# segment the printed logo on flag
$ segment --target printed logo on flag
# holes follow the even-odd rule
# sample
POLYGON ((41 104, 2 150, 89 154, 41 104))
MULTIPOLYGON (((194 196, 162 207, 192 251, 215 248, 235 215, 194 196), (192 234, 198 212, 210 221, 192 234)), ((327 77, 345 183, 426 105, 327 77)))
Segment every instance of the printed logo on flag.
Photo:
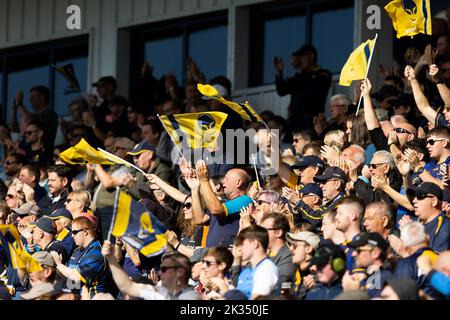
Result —
POLYGON ((406 12, 411 15, 415 15, 417 12, 417 7, 416 3, 412 0, 402 0, 402 6, 405 12, 406 12))

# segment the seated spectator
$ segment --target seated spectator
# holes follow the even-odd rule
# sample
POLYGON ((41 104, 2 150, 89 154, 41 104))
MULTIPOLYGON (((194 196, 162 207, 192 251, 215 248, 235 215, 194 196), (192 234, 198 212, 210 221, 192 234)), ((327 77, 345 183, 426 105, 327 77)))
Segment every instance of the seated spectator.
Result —
POLYGON ((73 178, 73 174, 70 168, 66 166, 62 165, 56 165, 58 166, 53 166, 48 169, 48 181, 49 193, 46 197, 41 199, 37 204, 40 209, 44 215, 49 215, 57 209, 65 207, 65 203, 68 195, 71 190, 71 183, 73 178))
POLYGON ((64 246, 60 242, 56 240, 57 228, 55 222, 51 219, 47 217, 41 217, 30 225, 33 238, 33 242, 39 249, 43 251, 54 252, 60 256, 60 260, 65 264, 68 260, 68 253, 64 246))

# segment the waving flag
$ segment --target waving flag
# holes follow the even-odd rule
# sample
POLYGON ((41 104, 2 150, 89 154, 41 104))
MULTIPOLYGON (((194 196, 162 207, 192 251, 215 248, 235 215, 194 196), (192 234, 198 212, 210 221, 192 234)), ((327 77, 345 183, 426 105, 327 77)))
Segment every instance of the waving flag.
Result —
POLYGON ((393 26, 397 33, 397 39, 406 36, 413 36, 420 33, 432 35, 432 19, 430 5, 430 0, 395 0, 388 3, 385 7, 385 9, 391 18, 393 23, 393 26))
POLYGON ((53 65, 53 68, 59 72, 68 82, 68 85, 65 90, 64 93, 66 95, 70 93, 74 93, 79 92, 81 91, 79 83, 76 77, 74 67, 72 63, 59 67, 53 65))
POLYGON ((59 156, 62 160, 70 164, 102 164, 111 165, 117 163, 112 161, 87 143, 84 139, 81 139, 79 143, 72 147, 60 153, 59 156))
POLYGON ((375 39, 371 40, 370 39, 358 46, 350 55, 347 61, 341 71, 339 85, 344 86, 350 86, 353 80, 358 80, 365 79, 367 75, 368 70, 375 45, 376 41, 376 37, 375 39))
POLYGON ((218 137, 221 131, 222 126, 228 116, 226 113, 220 112, 204 112, 200 113, 192 113, 164 116, 160 116, 160 119, 175 143, 184 142, 191 148, 214 148, 216 145, 218 137))
POLYGON ((138 250, 147 257, 159 255, 165 251, 167 244, 167 240, 165 234, 166 230, 157 218, 142 204, 136 201, 128 194, 119 191, 116 204, 116 213, 112 223, 112 235, 120 238, 127 243, 138 250))
POLYGON ((258 122, 263 123, 264 121, 248 103, 248 102, 241 104, 231 101, 227 100, 221 96, 217 90, 213 86, 206 84, 204 85, 199 83, 197 86, 198 90, 205 96, 210 98, 221 102, 229 107, 237 113, 245 120, 252 122, 258 122))

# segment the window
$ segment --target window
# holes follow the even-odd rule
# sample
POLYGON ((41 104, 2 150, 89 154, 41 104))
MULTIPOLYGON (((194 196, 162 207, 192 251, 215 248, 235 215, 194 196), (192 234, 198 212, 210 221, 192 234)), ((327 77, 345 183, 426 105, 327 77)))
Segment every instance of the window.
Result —
POLYGON ((294 71, 291 65, 291 54, 305 44, 309 43, 315 46, 318 52, 318 64, 335 74, 339 73, 353 47, 353 28, 354 0, 344 0, 337 2, 322 0, 318 5, 316 1, 286 1, 281 3, 251 6, 250 25, 250 37, 251 45, 249 73, 249 86, 272 85, 275 81, 275 71, 273 60, 275 56, 281 57, 284 63, 284 77, 292 76, 294 71), (342 34, 347 35, 342 38, 342 34))
POLYGON ((4 76, 0 78, 0 88, 5 89, 0 91, 0 104, 3 106, 1 115, 3 120, 9 123, 12 118, 12 103, 18 91, 23 89, 24 95, 24 103, 28 111, 34 112, 29 101, 29 91, 33 86, 42 85, 48 87, 51 93, 50 102, 50 107, 57 112, 60 116, 64 116, 68 115, 68 104, 80 96, 80 93, 65 94, 65 90, 68 83, 61 74, 54 69, 51 65, 61 66, 69 63, 73 64, 76 76, 81 88, 82 92, 86 90, 87 86, 87 69, 88 41, 86 36, 82 36, 63 41, 42 43, 29 46, 19 47, 4 50, 0 52, 0 61, 3 66, 2 71, 4 76))
MULTIPOLYGON (((153 68, 153 74, 158 79, 168 73, 174 73, 179 84, 183 84, 186 77, 186 60, 189 56, 196 62, 200 70, 208 80, 218 75, 227 75, 227 16, 225 12, 220 12, 215 14, 180 19, 136 27, 132 29, 131 64, 135 74, 139 74, 143 62, 147 61, 153 68)), ((135 88, 136 77, 132 76, 130 87, 135 88)))

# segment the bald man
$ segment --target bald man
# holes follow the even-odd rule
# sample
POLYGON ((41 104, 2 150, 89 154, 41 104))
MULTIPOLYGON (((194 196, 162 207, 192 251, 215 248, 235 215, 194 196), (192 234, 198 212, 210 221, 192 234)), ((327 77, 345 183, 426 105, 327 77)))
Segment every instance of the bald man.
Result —
POLYGON ((247 207, 253 202, 251 198, 245 194, 250 182, 250 178, 244 170, 235 168, 228 171, 221 182, 226 197, 225 202, 221 202, 212 189, 209 179, 208 169, 204 160, 199 160, 196 166, 197 172, 197 176, 200 182, 200 192, 205 202, 207 210, 206 215, 202 212, 193 212, 193 214, 200 214, 204 216, 195 218, 196 221, 203 221, 203 224, 209 225, 209 229, 206 241, 206 247, 228 246, 232 244, 239 229, 240 209, 247 207))
POLYGON ((418 268, 420 268, 427 277, 427 281, 431 283, 432 287, 445 296, 447 299, 450 298, 450 251, 443 251, 438 257, 435 263, 433 268, 431 260, 429 256, 423 255, 418 258, 417 261, 418 268))

